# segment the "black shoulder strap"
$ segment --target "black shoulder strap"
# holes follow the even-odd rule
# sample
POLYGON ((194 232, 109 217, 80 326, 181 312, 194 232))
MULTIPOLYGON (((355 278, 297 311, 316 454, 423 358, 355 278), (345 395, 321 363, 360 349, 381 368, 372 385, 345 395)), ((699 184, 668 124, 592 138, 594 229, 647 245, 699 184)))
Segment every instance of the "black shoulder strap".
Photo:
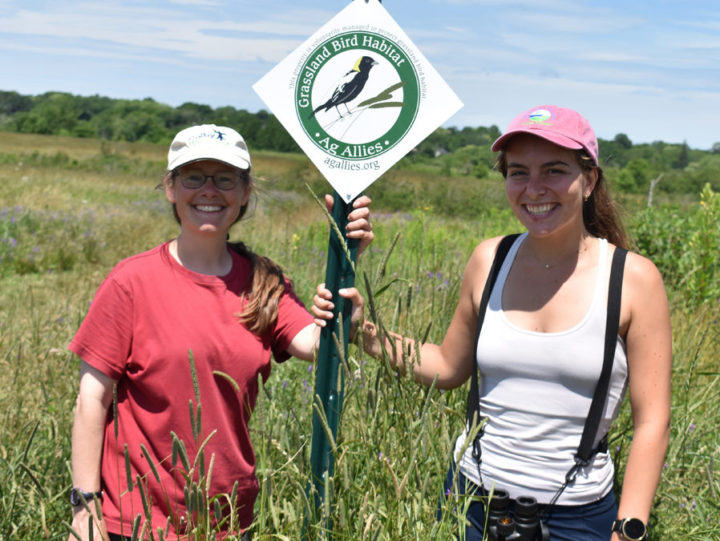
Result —
POLYGON ((608 295, 603 364, 598 382, 596 386, 586 420, 578 449, 575 455, 575 463, 566 474, 564 483, 555 494, 544 513, 545 520, 551 515, 555 504, 568 485, 574 482, 581 467, 586 466, 597 451, 607 450, 607 433, 601 440, 598 446, 592 448, 596 436, 607 396, 617 342, 619 325, 624 266, 627 250, 616 247, 613 256, 610 274, 608 295))
POLYGON ((476 355, 478 342, 491 292, 497 279, 501 267, 513 243, 520 234, 513 234, 504 237, 499 244, 484 288, 479 307, 477 324, 476 328, 475 345, 473 352, 472 373, 470 389, 468 397, 467 414, 467 424, 469 429, 472 425, 473 420, 477 415, 477 421, 480 422, 479 411, 479 388, 477 362, 476 355))
POLYGON ((596 387, 586 421, 578 450, 576 454, 576 461, 587 463, 594 453, 593 444, 603 412, 608 390, 616 348, 619 325, 624 266, 627 250, 617 247, 613 256, 609 283, 605 340, 603 365, 600 377, 596 387))

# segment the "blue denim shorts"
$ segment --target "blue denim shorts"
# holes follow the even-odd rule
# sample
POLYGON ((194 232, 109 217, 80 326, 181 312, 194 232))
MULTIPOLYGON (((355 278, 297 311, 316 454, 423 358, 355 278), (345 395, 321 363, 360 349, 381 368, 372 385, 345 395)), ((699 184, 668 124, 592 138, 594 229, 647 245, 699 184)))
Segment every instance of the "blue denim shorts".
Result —
MULTIPOLYGON (((592 503, 577 506, 555 505, 549 517, 545 522, 549 529, 551 541, 609 541, 612 525, 617 515, 617 506, 614 493, 612 489, 606 496, 592 503)), ((469 504, 466 516, 465 537, 466 541, 482 541, 485 524, 485 503, 479 500, 469 504)), ((478 487, 470 481, 452 464, 445 481, 443 494, 438 513, 439 519, 446 496, 456 491, 461 494, 478 492, 478 487), (457 487, 453 488, 453 478, 457 473, 457 487)), ((545 506, 540 506, 542 511, 545 506)))

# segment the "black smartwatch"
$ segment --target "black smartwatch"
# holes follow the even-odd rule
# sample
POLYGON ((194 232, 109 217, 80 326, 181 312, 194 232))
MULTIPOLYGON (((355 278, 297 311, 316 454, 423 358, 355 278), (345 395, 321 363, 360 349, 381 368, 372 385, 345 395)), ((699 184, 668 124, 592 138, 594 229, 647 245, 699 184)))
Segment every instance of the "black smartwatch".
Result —
POLYGON ((634 518, 626 518, 614 521, 612 527, 612 532, 619 532, 623 538, 629 541, 643 541, 647 539, 647 527, 640 519, 634 518))
POLYGON ((93 492, 86 492, 81 490, 77 488, 73 488, 70 492, 70 502, 73 507, 78 507, 83 505, 83 499, 89 503, 96 499, 101 501, 103 497, 103 491, 93 492))

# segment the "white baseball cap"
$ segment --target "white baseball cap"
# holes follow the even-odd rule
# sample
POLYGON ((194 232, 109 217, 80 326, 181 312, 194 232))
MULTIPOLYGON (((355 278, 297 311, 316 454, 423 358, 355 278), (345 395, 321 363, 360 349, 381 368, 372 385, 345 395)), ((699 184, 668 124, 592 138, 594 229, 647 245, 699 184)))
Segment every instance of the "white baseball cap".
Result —
POLYGON ((168 170, 171 171, 185 164, 200 160, 217 160, 239 169, 249 169, 251 165, 250 155, 246 144, 242 136, 236 131, 231 128, 208 124, 192 126, 181 131, 175 136, 168 153, 168 170))

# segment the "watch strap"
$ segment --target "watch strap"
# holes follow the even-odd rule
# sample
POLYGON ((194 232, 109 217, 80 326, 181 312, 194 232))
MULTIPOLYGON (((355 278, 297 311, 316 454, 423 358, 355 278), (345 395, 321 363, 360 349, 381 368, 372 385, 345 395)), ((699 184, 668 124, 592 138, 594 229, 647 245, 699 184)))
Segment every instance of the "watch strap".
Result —
POLYGON ((83 500, 88 503, 96 499, 101 501, 103 498, 103 491, 91 492, 84 491, 78 488, 73 488, 70 492, 70 502, 73 507, 79 506, 83 504, 83 500))

